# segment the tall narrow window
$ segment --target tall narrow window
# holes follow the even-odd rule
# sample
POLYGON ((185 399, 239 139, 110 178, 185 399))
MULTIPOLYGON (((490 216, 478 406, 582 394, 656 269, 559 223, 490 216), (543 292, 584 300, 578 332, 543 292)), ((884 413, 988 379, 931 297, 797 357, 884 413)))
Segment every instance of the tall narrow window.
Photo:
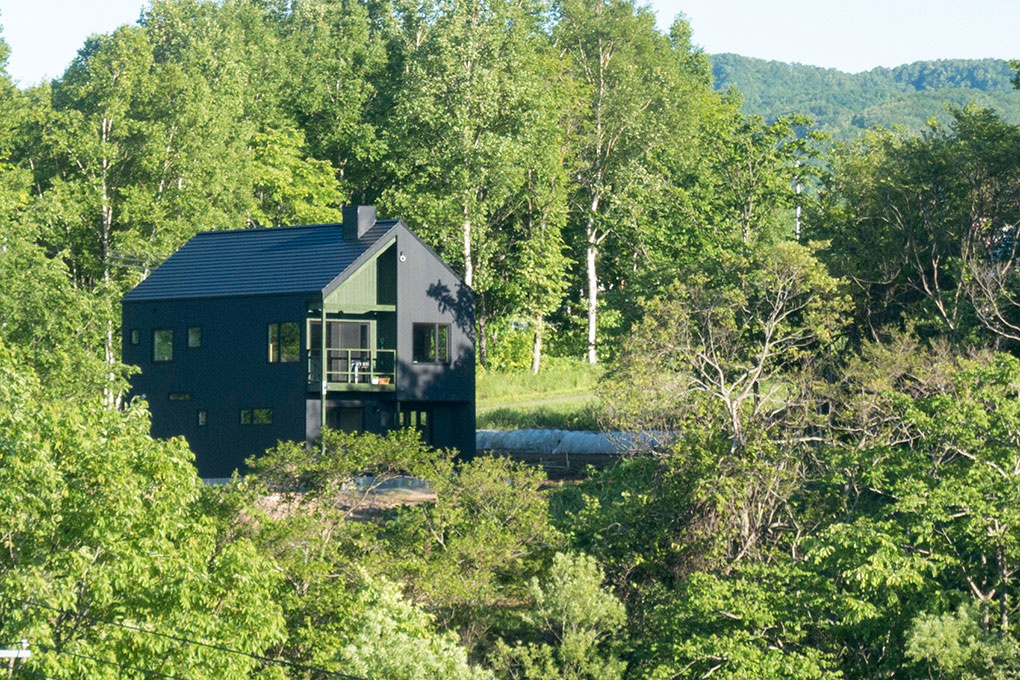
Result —
POLYGON ((203 409, 197 410, 197 425, 200 427, 205 427, 207 424, 207 410, 203 409))
POLYGON ((268 362, 273 363, 288 363, 300 361, 300 331, 298 322, 284 322, 268 324, 268 337, 267 341, 268 353, 268 362))
POLYGON ((187 328, 187 347, 190 349, 200 348, 202 344, 202 331, 201 327, 195 326, 191 326, 187 328))
POLYGON ((412 327, 412 358, 415 363, 449 363, 450 359, 449 344, 449 324, 415 323, 412 327))
POLYGON ((173 361, 173 329, 155 329, 153 332, 153 340, 152 359, 154 363, 170 362, 173 361))
POLYGON ((138 345, 140 342, 140 333, 138 329, 131 329, 130 334, 130 345, 138 345))
POLYGON ((440 324, 436 326, 436 360, 440 363, 449 363, 449 325, 440 324))
POLYGON ((297 362, 300 358, 300 337, 299 324, 295 322, 281 323, 280 338, 280 357, 281 362, 297 362))

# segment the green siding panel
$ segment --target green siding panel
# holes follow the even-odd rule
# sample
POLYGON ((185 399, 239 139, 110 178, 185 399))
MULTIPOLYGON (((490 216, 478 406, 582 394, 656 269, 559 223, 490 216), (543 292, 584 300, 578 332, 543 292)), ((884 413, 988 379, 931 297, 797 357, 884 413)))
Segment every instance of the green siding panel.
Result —
POLYGON ((383 305, 394 305, 396 296, 395 245, 391 245, 352 274, 326 298, 325 302, 328 308, 339 309, 350 307, 361 309, 383 305))

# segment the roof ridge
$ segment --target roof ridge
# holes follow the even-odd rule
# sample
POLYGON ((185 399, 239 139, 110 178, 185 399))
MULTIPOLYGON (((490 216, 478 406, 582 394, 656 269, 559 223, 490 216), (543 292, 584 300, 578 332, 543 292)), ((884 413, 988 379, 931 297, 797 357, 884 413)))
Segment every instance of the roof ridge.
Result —
MULTIPOLYGON (((314 229, 333 227, 333 228, 342 227, 342 222, 332 222, 330 223, 309 224, 301 225, 286 225, 263 227, 250 227, 231 229, 210 229, 197 232, 195 236, 203 236, 229 234, 248 233, 289 230, 314 229)), ((400 220, 396 218, 386 218, 382 219, 377 219, 375 224, 372 228, 381 223, 395 223, 400 220)))

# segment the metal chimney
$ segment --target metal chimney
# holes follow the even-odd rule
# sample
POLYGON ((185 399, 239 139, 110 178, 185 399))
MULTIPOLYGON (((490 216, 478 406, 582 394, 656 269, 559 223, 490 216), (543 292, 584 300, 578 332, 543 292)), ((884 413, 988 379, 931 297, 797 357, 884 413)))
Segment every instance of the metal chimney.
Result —
POLYGON ((376 211, 375 206, 369 205, 359 205, 355 206, 344 206, 342 213, 343 220, 342 223, 344 240, 355 240, 359 239, 370 229, 375 225, 376 219, 376 211))

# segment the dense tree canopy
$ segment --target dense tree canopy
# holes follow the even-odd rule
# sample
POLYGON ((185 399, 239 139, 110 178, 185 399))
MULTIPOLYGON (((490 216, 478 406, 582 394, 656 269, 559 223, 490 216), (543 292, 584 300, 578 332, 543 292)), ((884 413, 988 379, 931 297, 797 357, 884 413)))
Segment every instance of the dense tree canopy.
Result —
POLYGON ((664 34, 648 9, 631 0, 153 0, 138 23, 88 38, 61 78, 22 91, 0 70, 0 592, 0 626, 7 641, 29 639, 33 655, 10 668, 26 678, 412 678, 624 680, 680 678, 1011 678, 1020 673, 1020 481, 1020 130, 1008 113, 968 103, 969 88, 990 93, 981 105, 1015 101, 1020 62, 936 62, 852 76, 722 58, 709 63, 682 17, 664 34), (199 230, 336 221, 342 204, 376 202, 386 216, 402 217, 471 284, 477 296, 479 357, 493 369, 542 370, 542 353, 604 364, 597 417, 605 428, 643 431, 656 447, 567 483, 550 483, 541 470, 494 456, 465 461, 427 446, 412 429, 381 436, 324 431, 320 447, 284 442, 250 460, 248 477, 214 488, 197 479, 184 440, 151 440, 145 402, 123 400, 130 370, 118 362, 119 297, 199 230), (850 128, 884 122, 870 97, 907 93, 911 117, 940 117, 918 130, 877 128, 828 148, 808 117, 854 115, 850 128), (427 481, 427 489, 400 502, 373 493, 405 475, 427 481), (768 77, 810 92, 841 87, 841 102, 792 99, 768 77), (712 88, 718 86, 749 71, 757 81, 721 95, 712 88), (941 109, 946 87, 964 93, 957 108, 941 109))
POLYGON ((768 119, 793 113, 811 116, 819 127, 839 141, 848 141, 874 126, 891 128, 902 126, 915 133, 920 132, 932 117, 945 124, 952 120, 945 105, 962 108, 972 101, 983 107, 996 108, 1010 123, 1020 123, 1020 92, 1014 92, 1011 83, 1012 73, 1007 61, 991 59, 972 60, 950 59, 916 62, 892 68, 879 67, 865 72, 849 74, 834 69, 764 60, 732 54, 718 54, 711 57, 715 86, 721 90, 734 86, 744 94, 744 112, 760 114, 768 119))

